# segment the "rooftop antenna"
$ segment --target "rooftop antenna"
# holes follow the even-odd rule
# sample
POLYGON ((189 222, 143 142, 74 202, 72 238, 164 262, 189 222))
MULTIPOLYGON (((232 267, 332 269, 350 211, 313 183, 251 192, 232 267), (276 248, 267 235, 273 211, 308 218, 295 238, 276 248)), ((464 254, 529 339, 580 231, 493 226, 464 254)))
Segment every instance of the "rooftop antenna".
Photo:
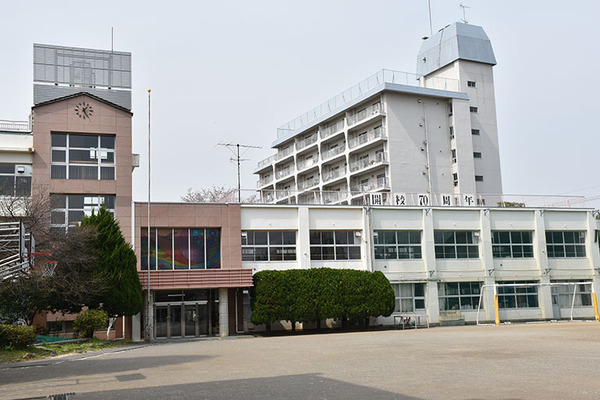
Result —
POLYGON ((234 154, 235 158, 230 158, 230 161, 237 161, 237 173, 238 195, 238 202, 241 203, 241 186, 240 163, 242 161, 249 161, 249 159, 242 159, 240 153, 240 148, 246 149, 242 155, 246 153, 250 149, 254 148, 255 149, 260 149, 263 147, 252 145, 247 145, 236 143, 229 142, 225 143, 221 141, 218 145, 226 147, 234 154))
POLYGON ((463 4, 464 3, 460 3, 460 7, 462 8, 463 16, 462 22, 465 22, 463 23, 468 24, 468 20, 466 18, 466 9, 470 8, 472 8, 468 6, 463 4))
POLYGON ((429 19, 430 31, 430 36, 433 36, 432 20, 431 5, 431 0, 428 0, 429 19))

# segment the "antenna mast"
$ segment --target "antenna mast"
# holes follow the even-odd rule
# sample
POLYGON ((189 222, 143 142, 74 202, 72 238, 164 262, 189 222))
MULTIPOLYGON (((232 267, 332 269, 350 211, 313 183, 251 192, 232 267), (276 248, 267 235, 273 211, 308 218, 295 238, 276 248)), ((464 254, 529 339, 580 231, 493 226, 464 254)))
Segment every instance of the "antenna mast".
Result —
POLYGON ((466 18, 466 9, 470 8, 472 8, 468 6, 463 4, 464 3, 460 3, 460 7, 462 8, 463 16, 463 17, 462 21, 466 24, 468 24, 468 20, 466 18))
POLYGON ((237 161, 237 173, 238 195, 238 202, 241 203, 241 174, 240 165, 241 161, 247 161, 250 159, 242 159, 240 155, 240 148, 251 149, 260 149, 263 147, 252 145, 247 145, 236 143, 229 142, 227 143, 221 142, 217 144, 228 148, 232 151, 236 158, 230 158, 230 161, 237 161))
POLYGON ((428 0, 429 18, 430 32, 430 36, 433 36, 432 20, 431 7, 431 0, 428 0))

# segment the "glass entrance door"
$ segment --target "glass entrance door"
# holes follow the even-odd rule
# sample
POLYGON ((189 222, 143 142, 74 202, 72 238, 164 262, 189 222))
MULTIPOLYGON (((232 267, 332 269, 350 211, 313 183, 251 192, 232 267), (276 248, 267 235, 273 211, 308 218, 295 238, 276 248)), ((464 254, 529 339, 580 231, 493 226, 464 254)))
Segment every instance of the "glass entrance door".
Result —
POLYGON ((155 306, 155 337, 160 338, 167 338, 167 332, 168 310, 168 306, 155 306))
POLYGON ((185 328, 185 336, 197 336, 196 330, 197 314, 196 305, 186 305, 185 308, 184 322, 185 328))
POLYGON ((177 304, 169 306, 170 310, 170 319, 169 323, 170 331, 170 337, 182 337, 182 305, 177 304))

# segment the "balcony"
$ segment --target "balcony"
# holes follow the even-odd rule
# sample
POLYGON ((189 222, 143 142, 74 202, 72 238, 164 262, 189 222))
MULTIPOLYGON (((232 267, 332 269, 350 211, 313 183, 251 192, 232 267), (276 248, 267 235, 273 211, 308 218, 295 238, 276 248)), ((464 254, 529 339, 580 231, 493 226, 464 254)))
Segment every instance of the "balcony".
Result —
POLYGON ((273 182, 273 177, 271 176, 268 177, 263 179, 260 179, 257 183, 257 188, 259 188, 268 185, 273 182))
POLYGON ((385 189, 389 189, 388 177, 381 177, 383 178, 370 179, 366 182, 362 182, 358 184, 351 187, 351 192, 353 196, 359 195, 366 192, 370 192, 385 189))
POLYGON ((296 147, 298 151, 307 147, 317 142, 317 138, 318 140, 318 136, 315 132, 315 134, 297 142, 296 147))
POLYGON ((365 133, 357 136, 349 140, 349 148, 352 149, 362 145, 366 143, 370 143, 382 138, 387 138, 383 127, 379 127, 370 130, 365 133))
POLYGON ((331 191, 329 192, 323 192, 322 196, 324 205, 325 204, 335 204, 343 202, 347 200, 348 198, 348 192, 344 191, 331 191))
POLYGON ((336 156, 336 155, 343 154, 345 150, 345 146, 343 144, 333 148, 332 148, 324 152, 322 152, 322 160, 324 161, 332 158, 336 156))
POLYGON ((348 117, 348 125, 351 126, 355 125, 372 117, 382 114, 383 111, 381 103, 376 103, 359 111, 353 115, 348 117))
POLYGON ((298 183, 298 189, 301 190, 306 190, 316 186, 320 183, 318 178, 312 178, 314 179, 309 179, 299 182, 298 183))
POLYGON ((293 146, 289 146, 289 147, 283 150, 278 152, 274 157, 275 157, 275 161, 279 161, 285 158, 293 153, 293 146))
POLYGON ((293 174, 294 170, 292 167, 288 167, 290 168, 286 168, 276 171, 275 175, 277 180, 282 179, 293 174))
POLYGON ((259 162, 255 171, 256 172, 271 166, 275 159, 276 155, 273 155, 268 158, 263 160, 259 162))
POLYGON ((296 192, 296 188, 295 185, 294 185, 284 189, 277 189, 275 192, 275 196, 277 200, 286 198, 292 196, 296 192))
POLYGON ((326 128, 321 131, 321 138, 324 139, 331 136, 337 132, 341 132, 344 128, 344 123, 343 119, 332 125, 326 128))
POLYGON ((346 173, 345 168, 340 168, 332 171, 324 172, 322 175, 322 179, 324 183, 328 182, 341 177, 344 177, 346 173))
POLYGON ((301 171, 310 167, 313 166, 317 165, 317 161, 315 157, 307 159, 306 159, 297 163, 297 167, 298 171, 301 171))
POLYGON ((380 165, 386 162, 386 156, 384 152, 378 153, 374 157, 364 158, 350 164, 349 168, 351 172, 355 172, 371 167, 380 165))

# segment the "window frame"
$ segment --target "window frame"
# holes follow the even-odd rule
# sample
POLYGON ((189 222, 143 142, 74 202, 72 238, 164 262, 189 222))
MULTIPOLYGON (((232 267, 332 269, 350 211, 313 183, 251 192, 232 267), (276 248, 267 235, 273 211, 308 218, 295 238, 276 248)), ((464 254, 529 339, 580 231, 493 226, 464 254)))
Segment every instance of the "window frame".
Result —
POLYGON ((422 259, 422 230, 374 230, 373 235, 374 259, 381 260, 401 260, 422 259), (400 257, 401 254, 407 254, 407 257, 400 257), (393 237, 394 242, 387 243, 393 237), (401 241, 405 235, 407 241, 401 241), (406 251, 399 251, 402 247, 406 251), (388 249, 393 250, 388 252, 388 249))
POLYGON ((111 194, 50 194, 50 201, 51 207, 50 214, 50 225, 51 229, 59 228, 64 230, 77 225, 84 216, 89 216, 94 212, 98 212, 103 203, 106 209, 114 216, 115 214, 115 206, 116 196, 111 194), (70 213, 81 213, 81 218, 77 221, 71 220, 70 213), (57 222, 60 218, 60 214, 63 214, 63 222, 57 222), (82 206, 73 206, 73 203, 82 204, 82 206))
POLYGON ((525 259, 534 258, 533 239, 534 231, 513 231, 491 230, 492 242, 492 248, 493 258, 508 258, 525 259), (521 240, 520 242, 515 241, 517 233, 521 240), (529 241, 524 241, 527 239, 524 234, 527 234, 529 241), (526 247, 528 251, 526 253, 526 247))
POLYGON ((426 311, 426 284, 423 282, 418 282, 410 283, 402 282, 400 283, 393 283, 391 284, 395 294, 395 306, 394 313, 416 313, 420 311, 426 311), (417 292, 423 293, 417 296, 417 292), (410 291, 409 295, 406 294, 410 291), (405 307, 405 305, 410 307, 405 307))
POLYGON ((32 179, 32 166, 29 164, 21 164, 17 163, 1 162, 0 165, 0 198, 5 197, 31 197, 32 179), (2 181, 10 182, 6 187, 2 181), (21 167, 23 171, 19 171, 21 167), (27 190, 22 190, 24 188, 27 190))
POLYGON ((50 159, 50 179, 57 179, 80 180, 110 180, 114 181, 116 177, 116 135, 93 134, 77 133, 53 132, 51 134, 50 159), (96 146, 80 146, 72 143, 76 137, 89 139, 96 138, 96 146), (90 153, 89 160, 70 160, 78 152, 83 154, 90 153), (110 140, 112 145, 106 145, 102 143, 106 140, 110 140), (72 177, 77 170, 81 171, 78 177, 72 177), (64 146, 59 142, 62 136, 64 136, 64 146), (94 166, 96 170, 94 174, 90 174, 94 166))
MULTIPOLYGON (((285 230, 270 230, 266 231, 258 230, 244 230, 242 233, 242 244, 241 248, 242 256, 242 262, 274 262, 297 261, 297 231, 285 230), (266 243, 256 243, 256 236, 261 233, 265 234, 266 243), (293 243, 286 243, 286 233, 293 233, 293 243), (273 259, 273 254, 277 249, 281 250, 281 259, 273 259), (273 242, 276 234, 281 234, 281 244, 273 242), (256 258, 264 253, 266 259, 256 258), (260 249, 264 249, 267 253, 257 252, 260 249), (253 259, 244 259, 249 257, 251 254, 253 259)), ((288 241, 292 236, 287 236, 288 241)))
POLYGON ((537 281, 497 281, 496 283, 500 285, 513 284, 518 286, 497 286, 498 294, 498 303, 499 309, 507 310, 539 308, 539 295, 538 286, 524 286, 520 287, 517 285, 537 284, 537 281), (524 298, 526 301, 526 305, 522 306, 524 298), (507 303, 515 306, 506 306, 507 303), (529 304, 535 303, 535 305, 531 305, 529 304))
POLYGON ((546 244, 546 250, 548 258, 583 258, 587 257, 586 244, 586 231, 561 231, 545 230, 546 244), (559 233, 562 240, 559 242, 557 241, 559 233), (574 241, 566 241, 571 239, 574 241))
MULTIPOLYGON (((446 311, 476 311, 479 305, 479 301, 481 294, 482 282, 478 281, 471 281, 467 282, 438 282, 438 295, 439 309, 441 312, 446 311), (452 287, 456 284, 456 290, 452 287), (454 308, 457 304, 458 308, 454 308)), ((481 308, 484 308, 482 301, 481 308)))
POLYGON ((344 261, 361 260, 361 242, 358 235, 362 231, 356 230, 310 230, 309 246, 310 248, 310 261, 344 261), (343 236, 347 236, 344 242, 343 236), (318 243, 316 240, 318 235, 318 243), (329 238, 331 235, 331 241, 329 238))
POLYGON ((435 259, 479 259, 479 240, 476 234, 480 231, 460 230, 434 230, 435 259), (464 242, 462 235, 464 234, 464 242))

